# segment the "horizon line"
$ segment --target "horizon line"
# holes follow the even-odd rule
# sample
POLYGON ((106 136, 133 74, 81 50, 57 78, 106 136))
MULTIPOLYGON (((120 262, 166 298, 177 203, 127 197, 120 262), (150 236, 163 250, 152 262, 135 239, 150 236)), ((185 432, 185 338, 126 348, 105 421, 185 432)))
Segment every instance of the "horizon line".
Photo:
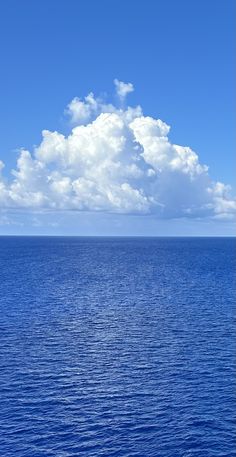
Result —
POLYGON ((17 238, 15 237, 22 238, 32 237, 37 238, 92 238, 231 238, 236 239, 236 235, 66 235, 60 234, 62 235, 55 234, 57 235, 47 234, 19 234, 21 235, 15 234, 0 234, 0 238, 17 238))

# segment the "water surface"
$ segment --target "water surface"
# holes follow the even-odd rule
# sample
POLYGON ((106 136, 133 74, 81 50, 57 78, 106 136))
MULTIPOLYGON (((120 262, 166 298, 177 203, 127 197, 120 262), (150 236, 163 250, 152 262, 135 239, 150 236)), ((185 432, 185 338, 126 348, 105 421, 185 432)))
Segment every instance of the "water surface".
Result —
POLYGON ((234 369, 235 347, 234 311, 235 291, 233 280, 235 269, 235 239, 131 238, 1 237, 0 242, 0 346, 1 363, 0 378, 1 393, 0 416, 0 456, 5 457, 73 457, 228 457, 235 456, 234 428, 234 369))

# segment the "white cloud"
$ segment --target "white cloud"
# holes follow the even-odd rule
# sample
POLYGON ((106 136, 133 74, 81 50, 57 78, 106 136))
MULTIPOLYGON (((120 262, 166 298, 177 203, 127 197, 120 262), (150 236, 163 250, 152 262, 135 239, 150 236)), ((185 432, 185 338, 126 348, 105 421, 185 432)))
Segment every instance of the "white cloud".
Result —
POLYGON ((99 101, 95 99, 93 93, 91 92, 86 96, 84 101, 81 101, 81 99, 77 97, 76 97, 69 103, 65 112, 70 116, 72 124, 82 124, 88 122, 93 114, 97 114, 100 105, 99 101))
POLYGON ((116 79, 115 78, 114 83, 116 88, 116 92, 121 101, 123 102, 128 94, 134 91, 134 88, 132 83, 125 83, 116 79))
MULTIPOLYGON (((125 107, 121 109, 97 99, 90 93, 83 101, 75 97, 66 109, 74 126, 67 137, 59 132, 43 131, 41 144, 31 152, 22 150, 17 161, 16 169, 12 171, 12 178, 7 182, 0 174, 0 207, 5 208, 18 208, 58 210, 101 211, 129 214, 153 214, 160 218, 187 217, 210 217, 220 219, 231 219, 236 212, 236 202, 232 199, 230 187, 219 182, 213 182, 209 175, 207 166, 200 163, 198 155, 188 147, 172 144, 168 138, 170 128, 164 121, 143 115, 141 107, 125 107)), ((132 85, 115 80, 116 90, 121 99, 134 89, 132 85)), ((0 173, 5 165, 0 161, 0 173)))

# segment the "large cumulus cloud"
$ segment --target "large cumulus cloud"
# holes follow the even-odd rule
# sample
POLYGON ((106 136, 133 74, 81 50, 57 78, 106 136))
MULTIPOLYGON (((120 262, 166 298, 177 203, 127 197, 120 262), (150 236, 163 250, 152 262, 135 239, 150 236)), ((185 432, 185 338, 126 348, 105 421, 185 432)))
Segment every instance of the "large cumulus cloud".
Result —
MULTIPOLYGON (((230 195, 230 187, 220 182, 213 182, 209 175, 207 166, 200 163, 198 155, 188 147, 171 144, 168 138, 170 127, 162 120, 143 115, 141 107, 125 107, 125 96, 134 90, 132 84, 114 80, 120 104, 118 108, 96 97, 91 93, 83 100, 75 97, 65 111, 70 117, 72 129, 68 137, 60 133, 46 130, 42 131, 42 143, 31 152, 21 149, 12 178, 7 181, 1 173, 0 184, 0 206, 6 208, 17 208, 90 211, 102 211, 118 213, 145 214, 152 213, 159 217, 195 217, 232 218, 236 210, 236 203, 230 195)), ((0 161, 0 172, 5 165, 0 161)))

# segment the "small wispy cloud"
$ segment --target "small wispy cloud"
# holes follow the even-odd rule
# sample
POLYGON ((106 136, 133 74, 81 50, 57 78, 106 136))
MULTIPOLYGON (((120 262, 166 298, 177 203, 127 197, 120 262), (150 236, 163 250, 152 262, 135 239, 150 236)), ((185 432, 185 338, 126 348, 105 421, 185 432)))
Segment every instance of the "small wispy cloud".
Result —
POLYGON ((132 83, 125 83, 116 79, 114 81, 116 92, 121 101, 124 102, 125 99, 128 94, 134 91, 134 88, 132 83))

